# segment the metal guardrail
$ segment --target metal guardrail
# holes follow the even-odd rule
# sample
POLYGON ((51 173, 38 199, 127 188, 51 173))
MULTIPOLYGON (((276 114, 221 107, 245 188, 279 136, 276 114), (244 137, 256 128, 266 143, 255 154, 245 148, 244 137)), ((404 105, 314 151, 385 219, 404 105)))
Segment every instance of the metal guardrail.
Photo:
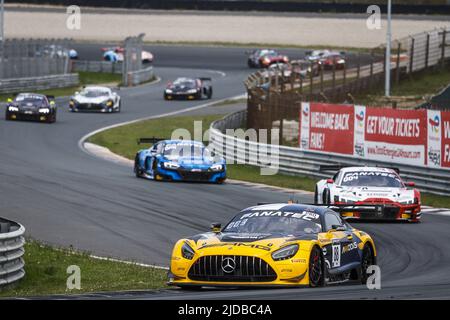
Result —
POLYGON ((133 86, 149 81, 154 77, 154 71, 152 66, 151 66, 141 70, 129 72, 128 75, 128 85, 133 86))
MULTIPOLYGON (((308 176, 319 178, 329 178, 336 172, 326 172, 318 170, 321 165, 368 166, 377 166, 392 167, 393 163, 389 162, 355 158, 339 154, 307 151, 292 147, 282 146, 277 146, 279 152, 277 162, 279 168, 279 172, 291 175, 308 176)), ((270 150, 271 146, 266 144, 248 141, 224 134, 225 129, 232 129, 241 128, 242 123, 245 123, 246 119, 247 111, 243 110, 229 115, 220 120, 213 122, 210 129, 210 143, 215 152, 225 157, 228 162, 243 163, 261 167, 265 166, 258 161, 261 150, 270 150)), ((394 164, 399 168, 402 177, 406 180, 414 181, 419 189, 425 192, 443 195, 450 195, 450 170, 401 164, 394 164)))
POLYGON ((76 72, 72 74, 66 74, 50 75, 37 77, 33 77, 10 79, 6 79, 0 80, 0 93, 10 93, 19 92, 25 90, 29 91, 36 90, 42 90, 75 86, 79 84, 79 76, 76 72))
POLYGON ((0 288, 13 283, 19 280, 25 276, 23 254, 24 256, 24 247, 25 241, 24 236, 25 228, 20 224, 6 219, 0 218, 0 288))
POLYGON ((79 60, 71 60, 71 72, 78 72, 80 71, 85 72, 94 72, 107 73, 122 74, 122 63, 120 62, 101 61, 79 60))

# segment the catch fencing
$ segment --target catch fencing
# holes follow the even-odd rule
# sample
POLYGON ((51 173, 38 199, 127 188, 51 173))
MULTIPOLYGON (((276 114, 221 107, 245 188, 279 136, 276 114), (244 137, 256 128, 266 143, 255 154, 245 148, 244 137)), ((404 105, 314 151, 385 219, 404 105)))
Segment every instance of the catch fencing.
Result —
POLYGON ((0 78, 3 79, 33 77, 60 74, 65 74, 69 72, 69 52, 72 42, 68 39, 6 39, 0 46, 0 78))
POLYGON ((21 224, 1 218, 0 219, 0 289, 5 286, 12 284, 23 278, 25 276, 23 255, 24 255, 24 246, 25 242, 24 235, 25 229, 21 224))

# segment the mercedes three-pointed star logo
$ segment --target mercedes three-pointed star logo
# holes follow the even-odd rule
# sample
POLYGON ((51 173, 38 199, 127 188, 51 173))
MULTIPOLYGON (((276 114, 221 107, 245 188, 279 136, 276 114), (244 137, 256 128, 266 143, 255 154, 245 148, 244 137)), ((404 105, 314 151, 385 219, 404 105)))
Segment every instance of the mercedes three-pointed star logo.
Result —
POLYGON ((221 266, 223 271, 228 274, 233 272, 234 271, 236 267, 236 263, 233 257, 227 257, 223 259, 222 262, 221 266))

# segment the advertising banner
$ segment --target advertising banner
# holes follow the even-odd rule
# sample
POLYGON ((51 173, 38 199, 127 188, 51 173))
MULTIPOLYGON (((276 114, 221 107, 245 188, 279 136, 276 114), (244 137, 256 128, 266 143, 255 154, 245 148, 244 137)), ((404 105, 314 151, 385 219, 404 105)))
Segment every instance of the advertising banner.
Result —
POLYGON ((305 149, 345 154, 353 155, 354 110, 353 106, 345 105, 339 105, 316 103, 302 104, 301 117, 301 136, 300 143, 302 148, 305 149), (308 128, 305 127, 309 124, 308 128))
POLYGON ((441 112, 442 118, 441 117, 442 124, 441 129, 442 127, 441 133, 442 131, 441 137, 442 159, 441 166, 444 167, 450 167, 450 112, 441 112))
POLYGON ((416 165, 422 165, 426 164, 426 156, 425 158, 427 139, 427 110, 402 110, 383 108, 366 108, 365 131, 365 145, 367 152, 367 157, 371 159, 404 163, 416 165))
POLYGON ((441 153, 442 155, 441 145, 442 129, 442 125, 441 112, 434 110, 427 110, 427 137, 428 135, 427 144, 427 165, 431 167, 440 167, 442 160, 441 153))

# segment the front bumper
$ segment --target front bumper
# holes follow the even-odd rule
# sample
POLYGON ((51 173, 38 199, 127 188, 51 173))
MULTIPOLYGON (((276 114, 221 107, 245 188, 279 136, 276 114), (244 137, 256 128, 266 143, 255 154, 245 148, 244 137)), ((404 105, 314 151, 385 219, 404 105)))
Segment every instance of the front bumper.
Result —
POLYGON ((166 100, 194 100, 199 98, 199 94, 197 93, 190 94, 186 93, 165 93, 164 95, 166 100))
POLYGON ((79 104, 69 105, 70 110, 73 112, 97 112, 104 113, 113 112, 113 107, 109 107, 103 104, 85 103, 83 104, 79 104))
MULTIPOLYGON (((380 209, 376 211, 371 210, 355 212, 350 211, 346 212, 341 212, 341 216, 345 219, 374 220, 408 221, 416 222, 421 219, 421 208, 420 204, 414 204, 406 205, 398 203, 387 203, 365 202, 357 202, 351 205, 357 206, 372 205, 376 205, 380 206, 380 209)), ((334 203, 340 205, 348 205, 348 203, 334 203)))
POLYGON ((8 119, 14 120, 35 121, 46 121, 50 118, 50 114, 44 114, 37 112, 20 112, 22 111, 16 112, 12 112, 8 111, 6 115, 8 119))
POLYGON ((156 180, 184 181, 197 182, 209 182, 214 183, 223 182, 226 178, 226 170, 219 171, 199 170, 188 170, 180 168, 178 169, 170 169, 158 168, 158 172, 154 175, 156 180))

